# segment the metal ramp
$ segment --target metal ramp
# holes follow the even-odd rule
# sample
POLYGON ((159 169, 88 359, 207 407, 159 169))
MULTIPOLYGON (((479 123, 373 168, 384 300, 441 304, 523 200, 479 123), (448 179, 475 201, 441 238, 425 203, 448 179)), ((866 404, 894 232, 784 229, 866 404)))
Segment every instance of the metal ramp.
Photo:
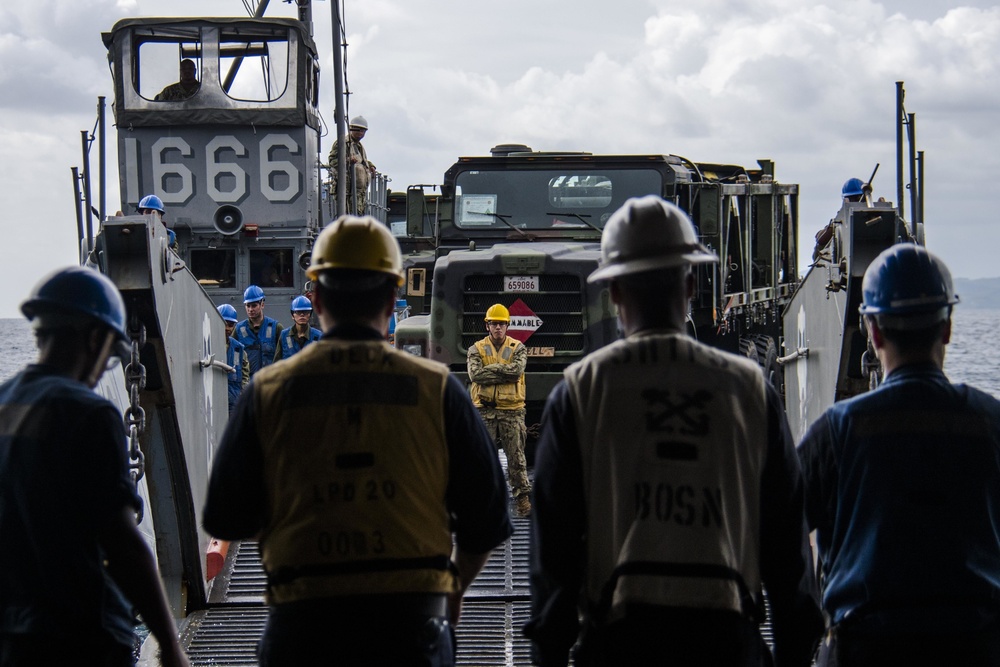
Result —
MULTIPOLYGON (((457 664, 473 667, 530 665, 530 645, 520 632, 530 613, 530 598, 528 586, 529 520, 516 517, 512 512, 515 533, 504 545, 496 550, 464 598, 462 618, 457 630, 457 664)), ((242 541, 231 546, 222 570, 213 582, 209 598, 209 608, 190 615, 184 622, 180 637, 192 665, 257 667, 256 646, 266 624, 267 610, 263 600, 265 580, 256 541, 242 541)))

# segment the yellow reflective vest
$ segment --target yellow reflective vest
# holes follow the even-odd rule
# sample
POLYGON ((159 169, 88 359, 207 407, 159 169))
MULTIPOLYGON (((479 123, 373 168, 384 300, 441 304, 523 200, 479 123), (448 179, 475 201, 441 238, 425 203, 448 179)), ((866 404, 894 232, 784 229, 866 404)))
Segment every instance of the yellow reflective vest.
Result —
POLYGON ((452 540, 445 497, 448 480, 448 457, 442 400, 448 372, 445 366, 395 350, 384 341, 320 339, 287 360, 258 371, 253 382, 269 510, 259 542, 268 579, 269 603, 283 603, 311 598, 384 593, 447 593, 458 589, 451 560, 452 540))
MULTIPOLYGON (((471 397, 476 408, 491 407, 501 410, 511 410, 525 408, 526 394, 524 375, 523 371, 517 381, 508 383, 483 385, 472 381, 470 388, 471 397)), ((512 364, 515 352, 522 343, 508 335, 500 347, 496 350, 489 335, 474 344, 480 355, 484 366, 492 364, 512 364)))

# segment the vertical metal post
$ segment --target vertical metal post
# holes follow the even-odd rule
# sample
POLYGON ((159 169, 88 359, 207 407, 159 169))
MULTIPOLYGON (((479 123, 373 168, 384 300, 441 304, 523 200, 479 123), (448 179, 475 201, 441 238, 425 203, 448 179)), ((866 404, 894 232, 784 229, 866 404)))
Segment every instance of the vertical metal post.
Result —
POLYGON ((912 232, 915 236, 917 228, 917 222, 924 224, 924 151, 918 151, 917 161, 918 167, 918 196, 917 198, 919 214, 915 216, 912 232))
POLYGON ((78 243, 84 239, 83 219, 80 207, 80 203, 81 199, 79 186, 80 182, 79 172, 77 167, 72 167, 71 170, 73 182, 74 204, 78 233, 78 243))
POLYGON ((81 133, 81 143, 83 162, 83 187, 84 213, 86 217, 86 234, 88 251, 93 248, 93 237, 91 203, 90 180, 89 154, 88 147, 88 133, 84 129, 81 133))
POLYGON ((312 13, 311 8, 311 0, 297 0, 299 19, 302 22, 307 26, 310 35, 313 35, 312 13))
POLYGON ((903 174, 903 126, 905 123, 904 98, 905 94, 902 81, 896 81, 896 159, 897 194, 896 201, 898 208, 900 218, 904 218, 904 197, 903 174))
POLYGON ((99 203, 98 207, 99 215, 99 223, 106 219, 106 138, 105 115, 105 96, 98 96, 98 121, 99 161, 99 191, 98 195, 99 203))
MULTIPOLYGON (((336 167, 337 195, 335 205, 336 217, 343 215, 346 210, 346 134, 344 83, 343 70, 343 55, 342 30, 340 10, 340 0, 331 0, 333 58, 335 86, 335 101, 334 120, 336 127, 337 154, 339 158, 336 167)), ((329 166, 334 169, 334 164, 329 166)))
POLYGON ((910 199, 912 215, 915 225, 917 213, 917 194, 916 171, 915 140, 915 114, 912 113, 907 115, 908 121, 908 131, 907 133, 909 145, 909 179, 910 199))

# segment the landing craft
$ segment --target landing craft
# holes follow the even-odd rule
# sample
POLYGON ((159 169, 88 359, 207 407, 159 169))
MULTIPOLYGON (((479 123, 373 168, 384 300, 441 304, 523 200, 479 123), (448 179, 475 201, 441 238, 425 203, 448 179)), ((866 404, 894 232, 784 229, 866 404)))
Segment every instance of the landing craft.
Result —
MULTIPOLYGON (((103 36, 112 68, 122 216, 103 217, 97 238, 90 233, 90 190, 77 220, 83 260, 111 276, 125 297, 135 344, 130 366, 106 374, 100 387, 129 416, 131 461, 146 504, 141 526, 153 548, 193 664, 254 664, 254 647, 265 619, 263 576, 253 543, 234 544, 224 556, 198 523, 207 476, 227 415, 225 335, 216 306, 228 302, 239 309, 244 287, 258 283, 279 312, 308 287, 304 273, 315 236, 335 210, 324 198, 318 60, 305 13, 299 18, 150 18, 122 20, 103 36), (196 63, 199 89, 186 99, 156 100, 186 58, 196 63), (155 194, 165 202, 166 217, 130 215, 143 195, 155 194), (222 571, 211 578, 209 561, 222 571)), ((532 354, 528 385, 535 414, 566 365, 619 336, 607 291, 584 282, 596 264, 601 230, 611 212, 630 196, 655 193, 681 205, 695 219, 701 239, 724 260, 717 269, 700 268, 689 329, 699 339, 757 360, 771 382, 783 387, 802 425, 832 401, 869 386, 859 381, 855 291, 868 261, 888 244, 922 236, 890 205, 846 205, 834 222, 833 241, 801 281, 798 277, 798 186, 777 181, 773 162, 762 159, 755 168, 696 162, 669 154, 595 156, 585 153, 543 153, 519 145, 498 147, 490 156, 460 158, 432 193, 417 185, 385 202, 383 176, 369 196, 374 214, 389 225, 405 250, 407 273, 398 311, 415 315, 395 321, 396 346, 446 362, 456 374, 464 374, 465 351, 482 333, 483 313, 495 301, 510 305, 532 354)), ((527 616, 527 532, 522 526, 468 593, 459 630, 459 664, 527 664, 527 646, 518 629, 527 616)))
POLYGON ((241 311, 243 289, 253 283, 264 288, 268 303, 283 313, 292 299, 306 291, 305 269, 322 217, 317 51, 305 22, 290 18, 139 18, 122 20, 103 36, 114 81, 113 117, 118 130, 118 165, 121 214, 104 219, 96 242, 81 232, 84 261, 109 274, 124 294, 137 341, 133 362, 125 372, 124 411, 145 416, 136 421, 135 471, 148 500, 142 528, 152 542, 175 615, 182 619, 209 606, 210 576, 220 555, 198 524, 212 458, 227 419, 226 337, 216 306, 229 302, 241 311), (160 95, 177 78, 181 63, 197 72, 193 91, 184 95, 160 95), (133 215, 141 198, 155 194, 165 206, 164 218, 133 215))
POLYGON ((905 112, 903 82, 896 82, 897 164, 897 204, 872 198, 873 180, 878 170, 878 164, 863 187, 858 202, 846 199, 833 219, 817 233, 812 263, 788 303, 783 315, 784 346, 780 362, 784 369, 786 411, 793 436, 799 442, 807 429, 833 402, 856 396, 878 385, 881 375, 878 361, 861 324, 858 309, 862 299, 861 286, 865 271, 873 259, 885 249, 896 243, 924 243, 923 197, 923 152, 915 150, 915 114, 905 112), (904 196, 906 189, 910 194, 910 219, 906 219, 904 196))
MULTIPOLYGON (((74 169, 81 261, 110 275, 125 297, 134 342, 131 363, 104 375, 100 388, 128 417, 131 433, 129 446, 135 481, 145 502, 140 527, 156 555, 169 600, 193 664, 255 664, 255 647, 268 612, 263 604, 265 582, 255 542, 242 542, 224 549, 200 528, 200 513, 213 456, 228 415, 225 334, 216 306, 227 302, 240 309, 244 287, 252 283, 264 288, 268 304, 283 312, 293 298, 309 290, 304 272, 316 234, 337 210, 324 196, 318 84, 318 57, 310 34, 307 1, 298 3, 301 19, 260 17, 248 18, 149 18, 120 20, 104 37, 113 76, 121 201, 118 215, 104 217, 104 121, 102 97, 98 120, 101 167, 93 178, 87 159, 81 176, 74 169), (194 61, 198 82, 195 93, 181 99, 156 99, 175 80, 183 60, 194 61), (141 197, 153 193, 165 203, 165 217, 133 214, 141 197), (98 235, 92 233, 90 182, 99 182, 98 235)), ((459 641, 465 644, 464 664, 492 664, 490 656, 527 662, 527 646, 517 629, 527 615, 527 531, 523 528, 495 556, 467 598, 459 641)), ((370 214, 385 221, 385 177, 377 174, 368 197, 370 214)), ((156 664, 154 641, 144 644, 140 664, 156 664)), ((338 108, 336 125, 343 130, 343 112, 338 108)))

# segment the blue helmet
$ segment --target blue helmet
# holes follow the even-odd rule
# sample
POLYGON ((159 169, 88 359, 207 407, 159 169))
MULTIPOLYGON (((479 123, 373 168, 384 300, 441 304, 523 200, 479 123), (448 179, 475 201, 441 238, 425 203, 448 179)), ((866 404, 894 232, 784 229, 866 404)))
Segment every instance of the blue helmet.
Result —
POLYGON ((165 209, 162 201, 157 195, 147 195, 141 199, 137 207, 140 211, 144 209, 150 209, 155 210, 161 213, 161 215, 165 213, 165 209))
POLYGON ((864 194, 864 184, 859 178, 849 178, 844 184, 842 188, 842 197, 857 196, 864 194))
POLYGON ((265 298, 264 291, 259 286, 251 285, 244 291, 244 304, 251 303, 264 300, 265 298))
POLYGON ((290 309, 292 313, 296 312, 309 311, 314 310, 311 301, 305 295, 301 295, 293 299, 290 309))
POLYGON ((216 308, 225 321, 228 322, 236 323, 238 320, 237 312, 233 306, 229 304, 222 304, 216 308))
POLYGON ((955 291, 950 271, 941 260, 921 246, 908 243, 895 244, 881 253, 871 263, 865 273, 862 285, 862 303, 859 308, 861 315, 876 316, 880 325, 888 329, 917 329, 927 327, 947 319, 954 304, 958 303, 959 298, 955 291))
POLYGON ((111 280, 97 271, 79 265, 56 270, 44 277, 35 285, 28 299, 21 304, 21 311, 30 322, 39 314, 53 312, 88 316, 102 323, 115 332, 120 340, 128 341, 126 326, 126 308, 120 292, 111 280))

